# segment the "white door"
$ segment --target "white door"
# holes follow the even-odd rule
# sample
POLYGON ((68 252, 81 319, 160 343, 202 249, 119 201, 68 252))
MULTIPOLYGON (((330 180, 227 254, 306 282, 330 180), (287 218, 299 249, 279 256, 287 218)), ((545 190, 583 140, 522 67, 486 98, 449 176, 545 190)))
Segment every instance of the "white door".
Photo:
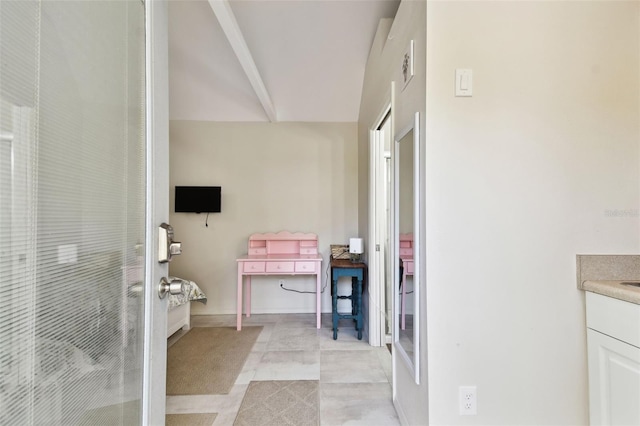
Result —
POLYGON ((156 226, 168 217, 168 178, 166 118, 147 86, 164 82, 147 67, 150 46, 161 53, 163 45, 152 45, 158 37, 151 29, 162 32, 165 17, 162 5, 148 4, 148 11, 140 0, 84 1, 2 0, 0 4, 0 265, 3 287, 0 309, 0 424, 163 424, 164 414, 166 302, 159 300, 156 286, 166 266, 157 265, 156 226))

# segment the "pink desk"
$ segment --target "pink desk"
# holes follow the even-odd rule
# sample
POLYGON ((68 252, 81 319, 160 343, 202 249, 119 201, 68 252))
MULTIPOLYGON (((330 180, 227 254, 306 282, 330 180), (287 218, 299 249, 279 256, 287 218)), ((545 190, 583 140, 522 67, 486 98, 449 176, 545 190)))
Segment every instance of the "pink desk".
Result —
POLYGON ((403 278, 401 302, 401 329, 405 330, 405 297, 407 286, 407 276, 414 276, 414 264, 413 241, 413 234, 399 234, 399 256, 403 264, 403 278))
POLYGON ((253 234, 249 237, 248 254, 237 259, 238 272, 237 283, 237 330, 241 330, 242 323, 243 290, 244 286, 244 307, 246 316, 250 318, 251 310, 251 276, 256 275, 316 275, 316 304, 317 328, 321 328, 321 266, 322 258, 318 253, 317 234, 305 233, 280 232, 276 233, 253 234))

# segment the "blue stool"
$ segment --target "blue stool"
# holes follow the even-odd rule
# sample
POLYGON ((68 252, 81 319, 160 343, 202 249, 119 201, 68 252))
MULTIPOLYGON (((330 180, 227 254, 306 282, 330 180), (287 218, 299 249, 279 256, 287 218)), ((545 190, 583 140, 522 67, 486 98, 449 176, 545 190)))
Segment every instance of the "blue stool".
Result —
POLYGON ((331 258, 330 265, 331 265, 332 285, 331 289, 332 299, 332 313, 333 339, 337 340, 338 324, 339 319, 354 319, 358 339, 361 340, 363 331, 364 321, 362 306, 362 296, 364 284, 366 268, 366 263, 354 263, 347 259, 335 259, 331 258), (352 285, 352 291, 350 295, 338 295, 338 290, 337 286, 339 277, 351 277, 352 285), (351 314, 345 313, 339 313, 337 309, 337 303, 339 299, 351 299, 351 314))

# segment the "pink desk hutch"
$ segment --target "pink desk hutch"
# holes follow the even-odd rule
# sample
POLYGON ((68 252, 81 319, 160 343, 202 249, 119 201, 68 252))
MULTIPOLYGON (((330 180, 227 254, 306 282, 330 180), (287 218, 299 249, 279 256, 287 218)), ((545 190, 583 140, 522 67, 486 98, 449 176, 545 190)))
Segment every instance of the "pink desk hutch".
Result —
POLYGON ((405 297, 407 285, 407 276, 414 276, 414 264, 413 241, 413 234, 399 234, 399 256, 403 264, 402 288, 401 305, 401 329, 405 330, 405 297))
POLYGON ((277 233, 253 234, 249 237, 248 254, 237 259, 238 270, 237 285, 237 330, 241 330, 242 324, 243 283, 246 275, 244 305, 246 316, 250 318, 251 310, 251 276, 256 275, 316 275, 316 304, 317 328, 321 328, 321 266, 322 258, 318 253, 318 240, 316 234, 306 233, 293 233, 284 231, 277 233))

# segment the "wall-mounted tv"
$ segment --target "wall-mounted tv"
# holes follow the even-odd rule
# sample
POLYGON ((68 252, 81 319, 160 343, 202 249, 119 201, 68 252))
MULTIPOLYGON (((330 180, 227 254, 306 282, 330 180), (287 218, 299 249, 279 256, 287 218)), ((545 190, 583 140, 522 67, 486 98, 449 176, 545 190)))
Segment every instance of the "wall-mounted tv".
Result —
POLYGON ((221 186, 175 186, 175 212, 196 213, 214 213, 221 212, 221 186))

